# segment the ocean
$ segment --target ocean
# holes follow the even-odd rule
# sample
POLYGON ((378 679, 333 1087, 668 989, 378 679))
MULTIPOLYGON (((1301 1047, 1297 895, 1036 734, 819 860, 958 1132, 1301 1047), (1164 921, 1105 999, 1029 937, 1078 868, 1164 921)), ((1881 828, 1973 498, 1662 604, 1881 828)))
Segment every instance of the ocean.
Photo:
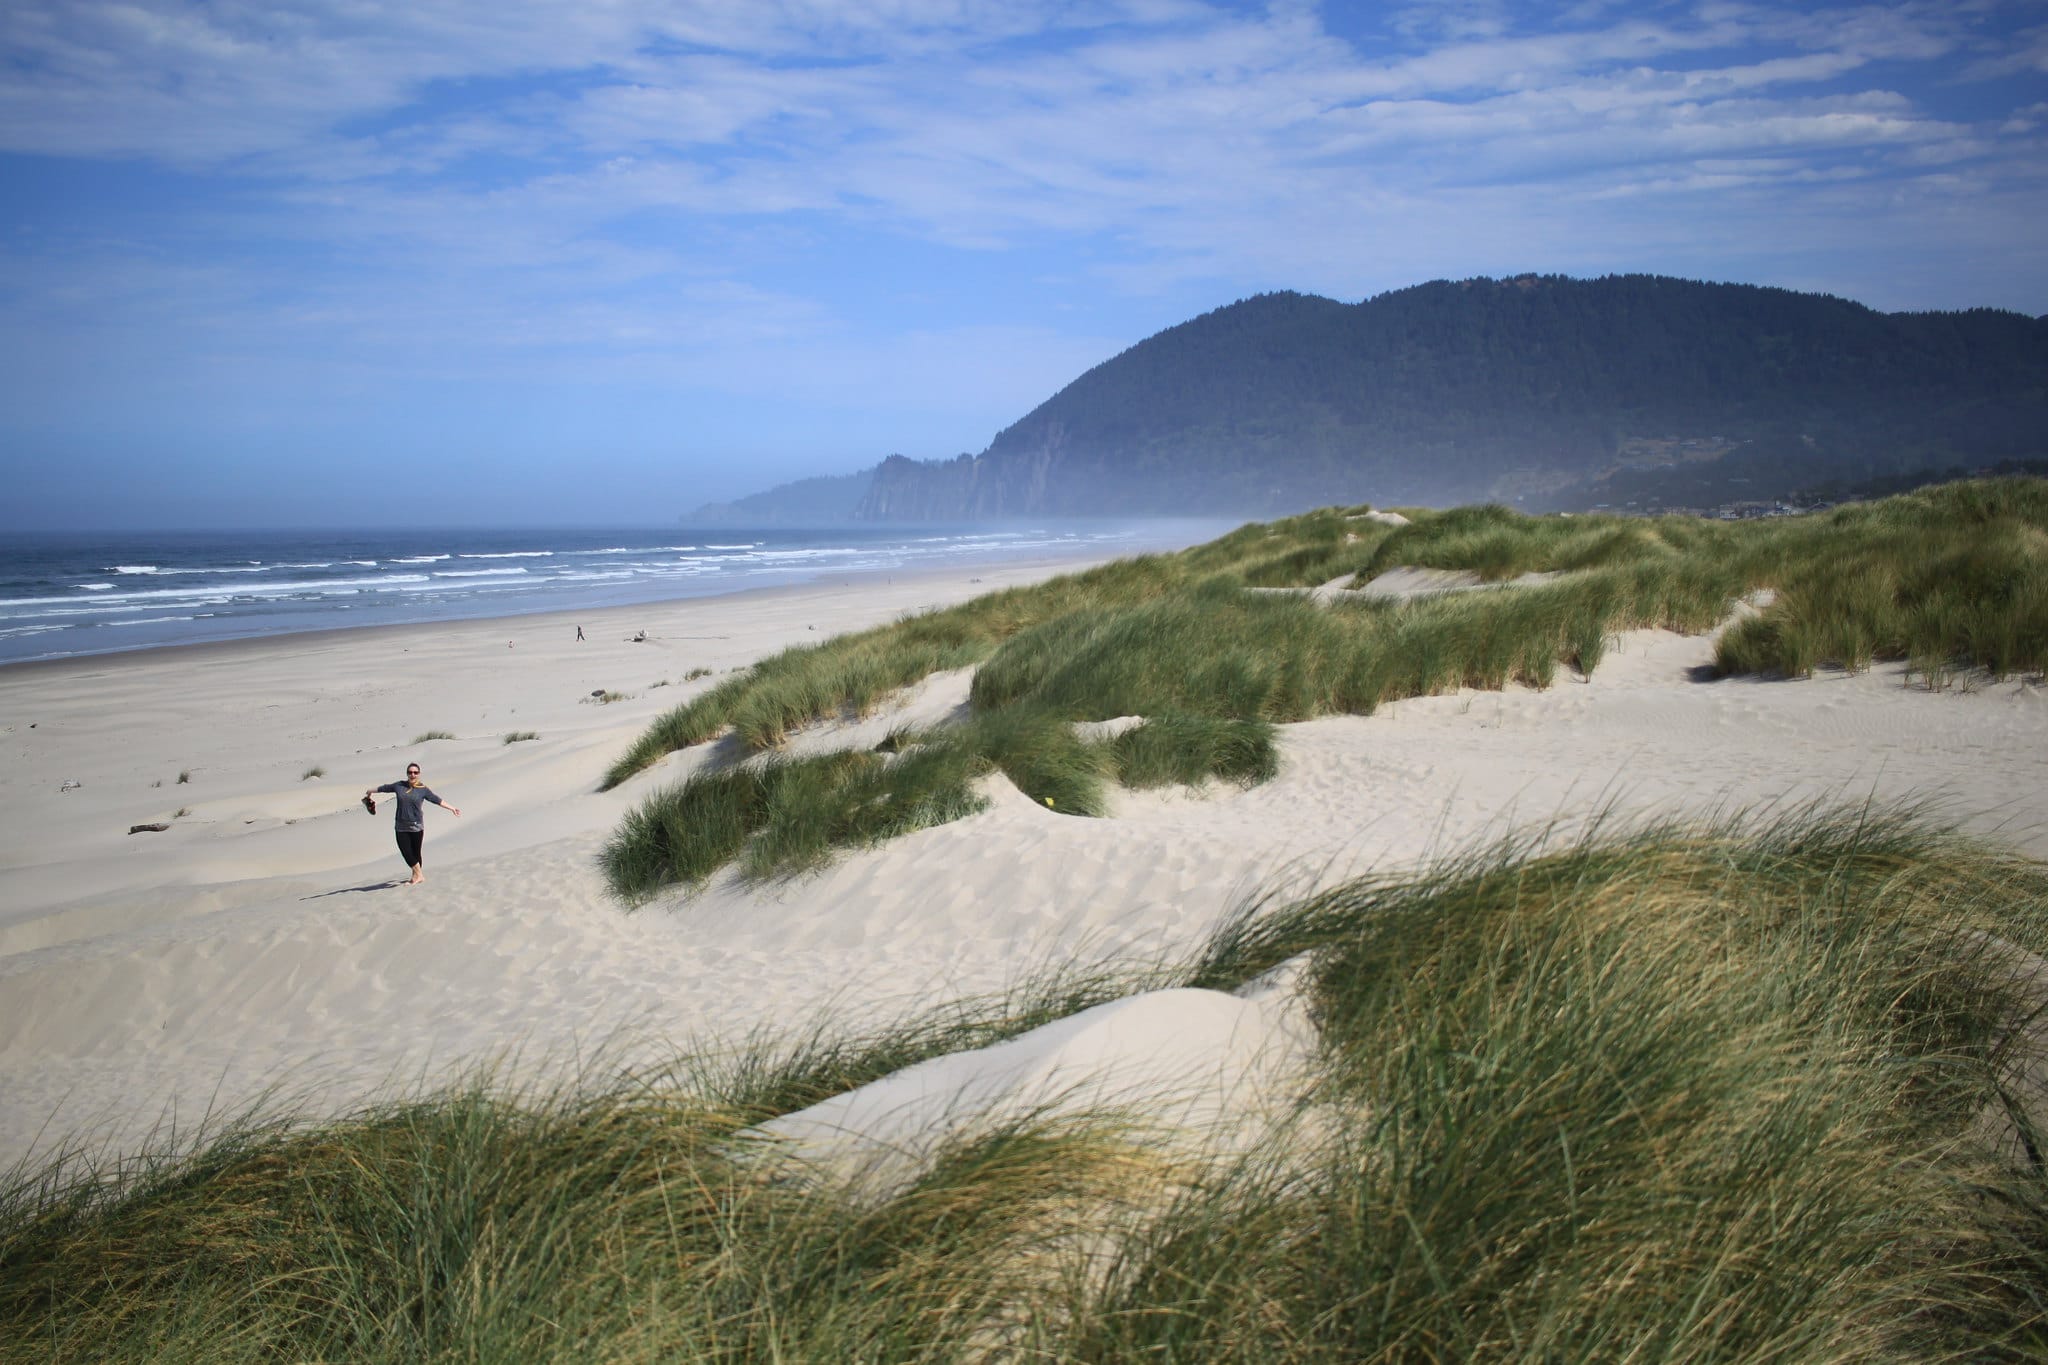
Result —
POLYGON ((604 528, 0 534, 0 664, 343 627, 417 623, 635 604, 927 569, 1052 557, 1115 556, 1186 546, 1228 528, 1213 522, 1158 521, 963 527, 784 529, 604 528))

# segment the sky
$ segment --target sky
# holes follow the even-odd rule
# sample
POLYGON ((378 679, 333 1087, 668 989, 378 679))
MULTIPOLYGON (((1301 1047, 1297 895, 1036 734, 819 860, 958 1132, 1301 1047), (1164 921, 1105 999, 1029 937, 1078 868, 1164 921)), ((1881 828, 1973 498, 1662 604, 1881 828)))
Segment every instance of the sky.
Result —
POLYGON ((1196 0, 199 0, 8 0, 0 20, 0 529, 655 523, 793 478, 974 451, 1076 376, 1163 328, 1256 293, 1287 288, 1352 301, 1441 277, 1647 272, 1833 293, 1886 311, 1986 307, 2048 312, 2048 0, 1935 0, 1931 3, 1203 3, 1196 0))

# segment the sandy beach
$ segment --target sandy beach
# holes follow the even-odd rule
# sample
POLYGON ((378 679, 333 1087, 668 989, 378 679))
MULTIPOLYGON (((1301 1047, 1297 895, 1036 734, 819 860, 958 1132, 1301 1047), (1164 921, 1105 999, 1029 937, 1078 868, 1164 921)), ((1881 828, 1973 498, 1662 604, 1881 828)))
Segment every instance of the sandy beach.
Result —
MULTIPOLYGON (((1568 831, 1603 810, 1625 820, 1823 801, 1916 801, 2038 858, 2048 853, 2048 694, 2025 680, 1925 691, 1892 665, 1795 681, 1703 680, 1712 638, 1646 630, 1621 636, 1593 676, 1541 691, 1465 692, 1282 727, 1280 775, 1261 787, 1121 795, 1110 819, 1069 818, 1037 806, 994 776, 984 813, 843 858, 819 876, 760 888, 731 879, 629 911, 608 896, 594 858, 622 813, 705 757, 684 751, 610 793, 597 791, 603 771, 655 716, 766 653, 1044 576, 1069 566, 1036 563, 565 615, 331 633, 8 667, 0 679, 0 1167, 83 1136, 125 1146, 272 1098, 323 1110, 496 1057, 513 1073, 639 1063, 833 1015, 870 1022, 1008 984, 1050 961, 1174 956, 1248 898, 1419 863, 1536 824, 1568 831), (406 888, 386 808, 369 818, 358 798, 411 762, 463 816, 428 810, 426 884, 406 888)), ((965 704, 966 672, 936 676, 898 698, 898 712, 796 735, 796 748, 875 742, 907 713, 934 720, 965 704)))

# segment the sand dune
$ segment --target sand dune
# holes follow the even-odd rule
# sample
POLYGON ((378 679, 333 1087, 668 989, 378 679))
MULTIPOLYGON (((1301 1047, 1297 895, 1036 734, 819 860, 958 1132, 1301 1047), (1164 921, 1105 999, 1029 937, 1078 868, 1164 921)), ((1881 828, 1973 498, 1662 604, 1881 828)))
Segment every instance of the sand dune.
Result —
MULTIPOLYGON (((349 1104, 370 1087, 513 1053, 525 1070, 640 1061, 832 1012, 856 1023, 1007 985, 1049 960, 1173 956, 1252 895, 1420 861, 1537 822, 1567 830, 1604 809, 1628 817, 1824 799, 1935 801, 1966 824, 2048 857, 2048 697, 2026 682, 1925 692, 1892 667, 1795 681, 1697 680, 1712 642, 1653 631, 1622 636, 1590 681, 1402 701, 1369 718, 1328 718, 1283 728, 1281 774, 1262 788, 1120 795, 1111 819, 1059 816, 991 778, 985 812, 840 861, 816 877, 760 888, 724 876, 695 897, 670 896, 630 913, 607 898, 594 859, 612 826, 644 793, 705 759, 679 753, 610 794, 595 790, 603 771, 654 716, 716 680, 681 681, 691 668, 731 669, 778 648, 1047 574, 1037 565, 552 617, 344 633, 0 669, 0 829, 0 1165, 84 1131, 124 1145, 168 1118, 181 1128, 274 1091, 317 1105, 349 1104), (387 812, 371 820, 357 798, 412 758, 464 816, 429 810, 427 884, 405 889, 387 812), (410 743, 435 728, 457 738, 410 743)), ((792 737, 797 750, 876 741, 896 725, 942 721, 964 702, 965 673, 934 677, 900 698, 902 711, 792 737)), ((1149 1002, 1144 1038, 1243 1010, 1190 998, 1149 1002)))
POLYGON ((990 1047, 938 1057, 760 1126, 763 1133, 782 1140, 782 1156, 885 1187, 917 1172, 922 1159, 952 1136, 988 1131, 988 1125, 1114 1111, 1144 1140, 1181 1144, 1203 1154, 1249 1150, 1271 1125, 1288 1120, 1316 1049, 1313 1027, 1301 1002, 1273 992, 1161 989, 1103 1003, 990 1047))

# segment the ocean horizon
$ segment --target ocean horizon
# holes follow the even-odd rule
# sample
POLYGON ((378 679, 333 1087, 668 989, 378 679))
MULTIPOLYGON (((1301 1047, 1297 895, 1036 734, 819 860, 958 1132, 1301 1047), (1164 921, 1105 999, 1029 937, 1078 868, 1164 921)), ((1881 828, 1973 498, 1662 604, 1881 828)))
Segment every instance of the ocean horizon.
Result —
POLYGON ((1217 521, 1131 520, 902 527, 530 527, 0 533, 0 664, 331 629, 460 620, 639 604, 903 572, 1041 558, 1109 557, 1183 547, 1227 529, 1217 521))

